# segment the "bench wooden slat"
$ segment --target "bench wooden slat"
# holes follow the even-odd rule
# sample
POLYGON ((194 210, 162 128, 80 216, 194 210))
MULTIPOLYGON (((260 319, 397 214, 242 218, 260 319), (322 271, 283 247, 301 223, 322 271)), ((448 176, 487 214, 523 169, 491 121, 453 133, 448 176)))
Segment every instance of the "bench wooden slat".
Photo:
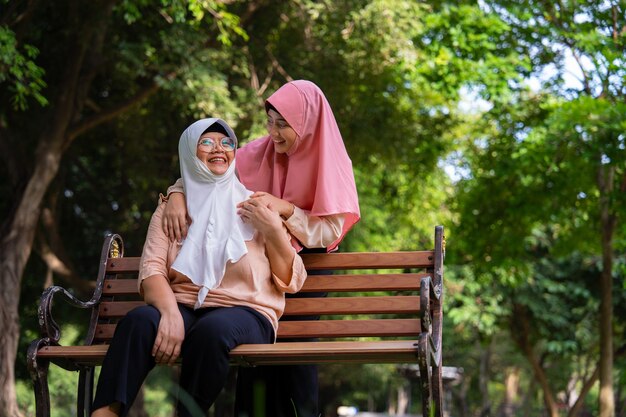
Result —
MULTIPOLYGON (((300 298, 291 298, 287 300, 284 312, 284 316, 299 315, 322 315, 345 314, 396 314, 419 313, 420 300, 418 296, 370 296, 366 297, 346 297, 300 298)), ((143 301, 102 301, 99 310, 100 318, 117 318, 122 317, 132 309, 145 304, 143 301)))
POLYGON ((287 300, 284 312, 284 316, 299 315, 368 314, 396 314, 419 313, 420 301, 419 296, 369 296, 367 297, 339 297, 317 298, 295 298, 287 300))
MULTIPOLYGON (((391 269, 422 268, 432 267, 434 264, 434 251, 406 251, 402 252, 373 252, 351 253, 309 254, 302 254, 301 256, 308 270, 338 269, 343 270, 358 269, 391 269)), ((136 272, 139 268, 140 257, 124 257, 122 258, 109 259, 107 262, 107 273, 114 274, 119 274, 136 272)))
POLYGON ((283 321, 279 323, 278 338, 285 338, 314 337, 319 338, 356 337, 406 337, 417 336, 421 331, 420 321, 417 319, 365 319, 363 320, 329 320, 307 321, 283 321))
POLYGON ((231 359, 238 363, 249 365, 265 365, 315 363, 386 363, 415 362, 417 357, 416 341, 409 340, 405 341, 375 341, 367 342, 321 341, 313 343, 299 342, 292 342, 262 345, 251 344, 241 345, 231 351, 231 359))
POLYGON ((103 296, 124 296, 129 295, 138 296, 137 279, 106 279, 103 286, 103 296))
POLYGON ((121 258, 111 258, 107 260, 106 269, 106 274, 113 274, 136 273, 139 269, 140 257, 123 257, 121 258))
MULTIPOLYGON (((416 291, 420 289, 420 279, 430 274, 424 273, 409 273, 405 274, 380 274, 376 275, 368 274, 340 275, 310 275, 305 282, 303 287, 299 292, 318 292, 322 291, 327 292, 370 291, 416 291)), ((137 279, 106 279, 103 288, 103 295, 108 296, 120 296, 137 295, 137 279)))
POLYGON ((387 291, 419 291, 421 277, 429 275, 425 273, 408 273, 404 274, 380 274, 376 275, 368 274, 340 275, 309 275, 300 293, 311 292, 330 292, 387 291))
POLYGON ((407 251, 403 252, 372 252, 352 253, 302 254, 301 256, 308 270, 339 269, 378 269, 387 268, 391 269, 398 268, 426 268, 434 265, 434 251, 407 251))
POLYGON ((84 363, 100 363, 108 349, 108 345, 92 345, 88 346, 45 346, 39 349, 38 354, 39 357, 51 359, 60 358, 74 359, 78 361, 89 361, 84 363))
MULTIPOLYGON (((333 341, 319 341, 315 343, 297 342, 290 342, 271 344, 254 344, 240 345, 231 351, 231 361, 241 364, 255 365, 314 363, 350 362, 355 363, 382 363, 411 362, 416 360, 417 349, 414 340, 402 340, 400 341, 373 341, 369 342, 333 341)), ((93 345, 89 346, 44 346, 38 352, 38 356, 53 361, 62 358, 66 360, 71 359, 82 365, 100 364, 108 349, 108 345, 93 345)))
MULTIPOLYGON (((288 338, 328 338, 351 337, 415 337, 421 332, 420 320, 416 319, 364 319, 362 320, 350 320, 286 321, 280 321, 277 338, 281 339, 288 338)), ((100 324, 96 327, 94 339, 99 342, 111 341, 117 324, 100 324)))
POLYGON ((137 300, 139 301, 104 301, 100 303, 99 308, 99 319, 105 319, 120 318, 133 309, 140 306, 145 305, 145 302, 137 300))

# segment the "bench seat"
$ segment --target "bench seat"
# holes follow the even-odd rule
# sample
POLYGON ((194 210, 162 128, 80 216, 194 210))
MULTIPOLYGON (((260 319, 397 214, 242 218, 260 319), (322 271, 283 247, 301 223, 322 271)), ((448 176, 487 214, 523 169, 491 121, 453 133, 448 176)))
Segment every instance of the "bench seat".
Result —
MULTIPOLYGON (((417 362, 417 341, 413 340, 405 341, 318 341, 314 343, 306 342, 285 342, 273 344, 247 344, 236 347, 231 353, 231 360, 233 364, 247 366, 321 363, 406 363, 417 362)), ((108 344, 85 346, 44 346, 38 352, 38 357, 43 360, 49 359, 52 363, 58 362, 60 366, 67 360, 79 366, 91 366, 101 364, 108 349, 108 344)))

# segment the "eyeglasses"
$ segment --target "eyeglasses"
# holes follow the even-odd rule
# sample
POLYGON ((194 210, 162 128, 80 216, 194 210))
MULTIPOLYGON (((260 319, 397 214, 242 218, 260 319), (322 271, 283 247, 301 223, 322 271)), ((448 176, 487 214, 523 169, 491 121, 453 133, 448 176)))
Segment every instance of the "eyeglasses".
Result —
MULTIPOLYGON (((218 146, 215 140, 211 138, 203 138, 198 142, 198 146, 202 151, 211 152, 218 146)), ((232 151, 236 148, 236 143, 234 139, 229 137, 224 137, 219 140, 219 144, 221 148, 225 151, 232 151)))

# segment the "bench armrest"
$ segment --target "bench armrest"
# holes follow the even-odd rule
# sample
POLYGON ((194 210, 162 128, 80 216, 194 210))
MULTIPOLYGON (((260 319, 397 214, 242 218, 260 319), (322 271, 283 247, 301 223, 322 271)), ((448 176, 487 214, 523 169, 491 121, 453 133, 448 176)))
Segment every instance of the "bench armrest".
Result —
POLYGON ((60 337, 60 328, 54 319, 52 313, 52 307, 54 298, 58 293, 69 304, 82 309, 91 309, 97 305, 101 294, 101 290, 96 289, 90 301, 81 301, 63 287, 57 286, 52 286, 45 290, 41 297, 38 312, 38 320, 40 328, 40 337, 48 339, 51 344, 58 344, 60 337))
POLYGON ((87 301, 83 301, 77 298, 70 292, 64 288, 59 286, 52 286, 46 289, 41 297, 38 312, 38 317, 41 339, 46 340, 48 345, 58 345, 61 333, 60 328, 52 316, 52 307, 54 298, 58 293, 69 304, 82 309, 92 309, 92 318, 86 341, 89 345, 93 336, 93 325, 97 319, 97 307, 101 300, 103 289, 104 281, 107 275, 106 270, 108 260, 112 258, 118 258, 123 257, 124 251, 123 239, 117 234, 108 234, 105 238, 101 253, 100 266, 96 281, 95 289, 91 299, 87 301))

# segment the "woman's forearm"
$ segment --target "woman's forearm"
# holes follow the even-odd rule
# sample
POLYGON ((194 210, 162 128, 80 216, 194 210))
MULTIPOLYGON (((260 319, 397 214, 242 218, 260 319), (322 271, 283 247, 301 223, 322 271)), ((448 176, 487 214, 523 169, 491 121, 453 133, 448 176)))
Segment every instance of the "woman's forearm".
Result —
POLYGON ((270 267, 273 273, 287 286, 290 284, 293 273, 292 268, 293 262, 296 255, 287 234, 282 229, 273 233, 268 233, 264 236, 266 243, 266 252, 270 263, 270 267))
POLYGON ((163 314, 174 311, 178 311, 177 301, 167 279, 161 275, 152 275, 152 276, 145 278, 142 283, 143 298, 146 303, 155 307, 163 314))

